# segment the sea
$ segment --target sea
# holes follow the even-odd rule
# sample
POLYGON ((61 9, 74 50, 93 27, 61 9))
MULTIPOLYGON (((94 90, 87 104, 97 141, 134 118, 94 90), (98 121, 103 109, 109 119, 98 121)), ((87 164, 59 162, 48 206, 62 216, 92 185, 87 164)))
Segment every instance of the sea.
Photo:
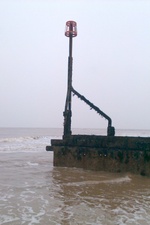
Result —
MULTIPOLYGON (((51 139, 61 139, 63 133, 62 129, 56 128, 0 128, 0 225, 34 225, 38 224, 43 225, 150 225, 150 177, 146 177, 128 173, 109 173, 101 171, 93 171, 76 168, 56 167, 53 166, 53 152, 46 152, 46 146, 50 144, 51 139)), ((150 137, 150 130, 116 130, 116 135, 135 136, 146 136, 150 137)), ((73 134, 90 134, 101 135, 105 134, 105 130, 101 129, 73 129, 73 134)))

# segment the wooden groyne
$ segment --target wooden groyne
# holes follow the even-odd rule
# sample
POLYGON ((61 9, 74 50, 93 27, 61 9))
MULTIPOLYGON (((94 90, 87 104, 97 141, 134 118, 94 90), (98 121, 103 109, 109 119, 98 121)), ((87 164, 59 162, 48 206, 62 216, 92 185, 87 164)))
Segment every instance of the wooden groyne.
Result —
POLYGON ((110 136, 112 137, 106 136, 84 135, 71 135, 70 137, 60 140, 51 140, 51 146, 47 147, 47 151, 53 150, 54 154, 54 166, 65 167, 74 167, 86 169, 91 170, 95 170, 113 172, 129 172, 143 175, 150 176, 150 137, 134 137, 110 136))

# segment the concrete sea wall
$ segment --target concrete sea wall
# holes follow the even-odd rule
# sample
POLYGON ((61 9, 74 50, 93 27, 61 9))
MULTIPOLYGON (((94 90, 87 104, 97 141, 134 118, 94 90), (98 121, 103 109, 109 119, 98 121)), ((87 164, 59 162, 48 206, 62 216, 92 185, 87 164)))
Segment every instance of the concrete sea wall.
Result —
POLYGON ((103 136, 87 135, 71 135, 71 137, 60 140, 51 140, 51 148, 54 152, 54 166, 67 167, 74 167, 86 169, 90 170, 94 170, 114 172, 129 172, 143 175, 150 176, 150 138, 144 137, 120 137, 122 136, 114 137, 103 136))

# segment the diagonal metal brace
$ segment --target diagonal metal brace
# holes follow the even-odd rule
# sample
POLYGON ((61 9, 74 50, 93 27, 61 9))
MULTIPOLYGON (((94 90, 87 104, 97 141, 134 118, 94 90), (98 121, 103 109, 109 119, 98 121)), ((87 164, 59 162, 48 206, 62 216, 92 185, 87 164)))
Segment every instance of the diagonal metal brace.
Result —
POLYGON ((108 127, 107 132, 108 136, 114 136, 115 132, 114 127, 112 127, 112 122, 111 118, 102 111, 96 106, 87 99, 82 95, 80 94, 72 87, 71 90, 73 93, 74 94, 79 98, 85 102, 87 104, 99 114, 103 117, 108 120, 108 127))

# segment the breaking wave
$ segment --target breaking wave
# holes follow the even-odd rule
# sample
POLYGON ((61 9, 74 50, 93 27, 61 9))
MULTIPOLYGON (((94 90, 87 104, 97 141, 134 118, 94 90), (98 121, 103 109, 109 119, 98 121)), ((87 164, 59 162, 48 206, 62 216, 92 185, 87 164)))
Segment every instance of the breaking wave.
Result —
POLYGON ((31 137, 33 136, 29 136, 27 137, 8 138, 1 138, 0 141, 0 152, 16 152, 20 151, 20 152, 37 151, 45 151, 45 147, 50 144, 51 137, 43 137, 37 136, 31 137))

